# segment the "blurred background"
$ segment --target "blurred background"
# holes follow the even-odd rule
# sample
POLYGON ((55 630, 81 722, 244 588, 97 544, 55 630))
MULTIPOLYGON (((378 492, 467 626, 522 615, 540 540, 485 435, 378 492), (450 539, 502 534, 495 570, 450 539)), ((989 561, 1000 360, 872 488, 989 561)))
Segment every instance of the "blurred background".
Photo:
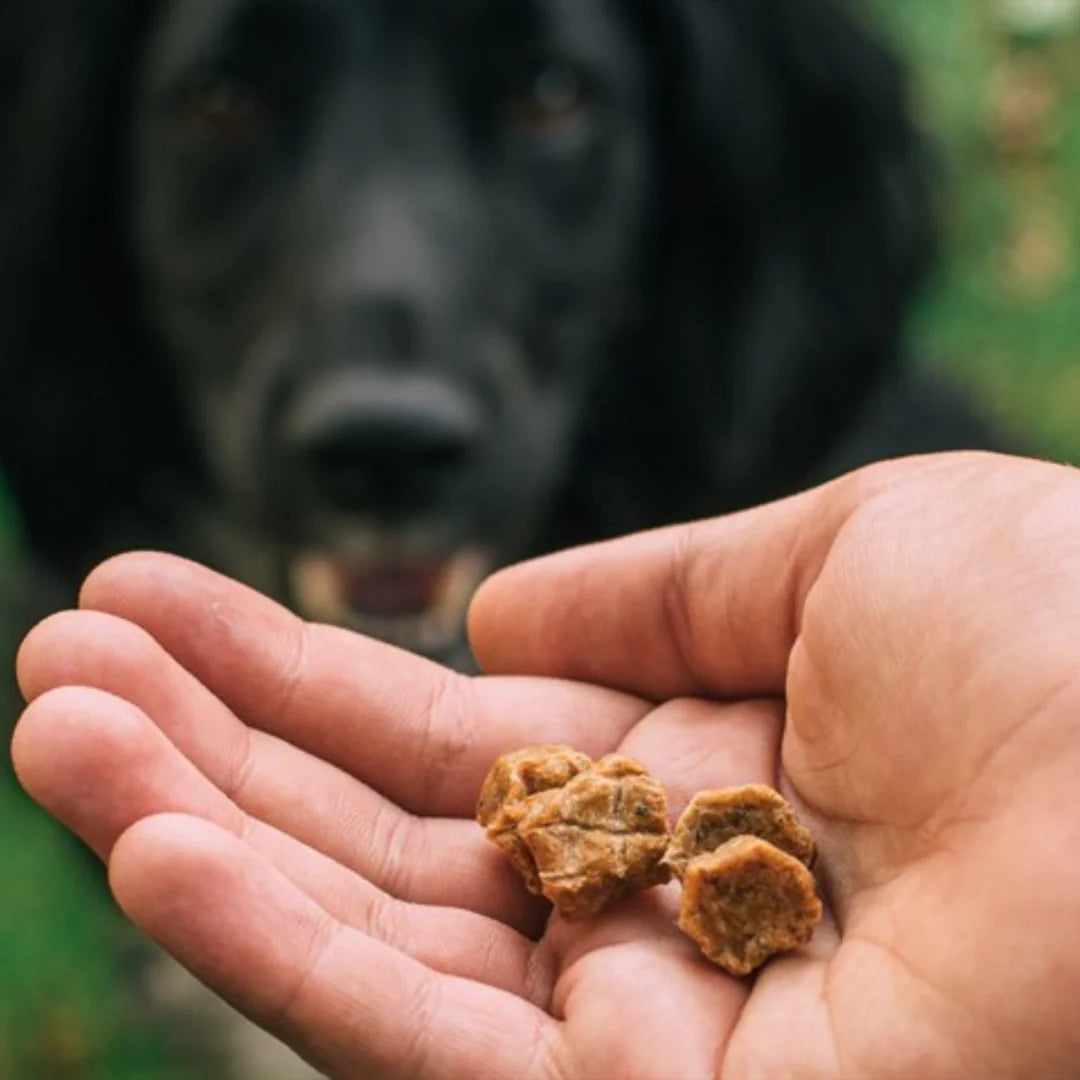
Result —
MULTIPOLYGON (((911 64, 921 118, 937 140, 942 175, 941 194, 947 231, 941 266, 927 289, 910 328, 916 357, 951 369, 992 414, 1038 451, 1065 462, 1080 461, 1080 41, 1075 0, 863 0, 911 64)), ((195 1075, 176 1038, 153 1028, 125 996, 122 964, 124 929, 99 889, 89 887, 94 873, 75 845, 19 794, 5 763, 0 781, 0 1076, 28 1080, 164 1080, 195 1075)), ((8 564, 18 542, 17 515, 0 488, 0 567, 8 564)))
POLYGON ((1067 0, 871 0, 871 13, 887 28, 912 67, 923 121, 936 136, 945 171, 946 247, 941 268, 929 287, 912 326, 916 355, 953 369, 994 413, 1048 456, 1075 463, 1080 447, 1080 314, 1077 251, 1080 231, 1080 41, 1076 28, 1078 3, 1067 0))

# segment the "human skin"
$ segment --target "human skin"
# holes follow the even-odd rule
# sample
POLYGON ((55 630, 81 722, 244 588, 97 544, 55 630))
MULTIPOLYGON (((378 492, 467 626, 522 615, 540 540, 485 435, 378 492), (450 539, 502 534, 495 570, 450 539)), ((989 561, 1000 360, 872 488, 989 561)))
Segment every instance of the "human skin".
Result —
POLYGON ((879 465, 791 499, 737 515, 560 554, 500 573, 483 588, 471 609, 471 641, 487 675, 471 679, 343 630, 307 625, 263 597, 194 565, 164 555, 128 555, 102 565, 84 585, 79 610, 54 616, 29 634, 18 660, 27 705, 13 741, 15 767, 29 792, 108 861, 113 892, 128 916, 221 994, 334 1077, 468 1078, 925 1077, 1065 1077, 1080 1068, 1080 949, 1074 934, 1080 902, 1080 678, 1080 474, 1063 467, 987 455, 951 455, 879 465), (674 927, 676 885, 634 897, 579 925, 548 918, 471 819, 481 779, 498 753, 533 742, 568 742, 593 755, 617 751, 635 756, 670 788, 673 815, 701 788, 753 782, 777 784, 815 831, 827 917, 808 948, 773 962, 751 983, 712 968, 674 927))

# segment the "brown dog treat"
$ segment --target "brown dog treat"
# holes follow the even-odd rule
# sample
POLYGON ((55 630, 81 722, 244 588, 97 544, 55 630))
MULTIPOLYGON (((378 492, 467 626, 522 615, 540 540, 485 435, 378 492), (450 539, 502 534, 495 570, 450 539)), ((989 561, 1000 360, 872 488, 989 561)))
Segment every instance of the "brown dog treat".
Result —
POLYGON ((564 918, 573 919, 595 914, 617 897, 667 881, 670 873, 661 862, 669 840, 665 789, 631 758, 612 755, 599 760, 593 768, 574 777, 565 786, 532 797, 517 832, 532 857, 542 892, 564 918))
POLYGON ((724 843, 717 851, 691 859, 685 869, 681 907, 678 926, 698 944, 705 956, 736 977, 749 974, 774 955, 808 943, 823 911, 815 890, 813 877, 803 862, 758 837, 741 836, 724 843))
POLYGON ((592 762, 585 754, 563 745, 541 745, 528 747, 498 757, 482 786, 477 807, 477 821, 487 828, 503 813, 536 793, 562 786, 579 773, 592 767, 592 762))
POLYGON ((531 891, 540 894, 540 883, 532 856, 518 835, 518 826, 525 814, 530 801, 541 793, 564 786, 568 781, 591 767, 591 759, 570 747, 561 745, 543 745, 527 747, 502 756, 495 762, 482 786, 477 807, 477 820, 486 830, 488 837, 507 854, 531 891))
POLYGON ((704 791, 695 796, 677 822, 665 861, 675 877, 682 879, 689 861, 697 856, 711 852, 735 837, 746 835, 759 837, 810 866, 814 856, 814 843, 810 832, 800 824, 788 803, 773 788, 756 784, 733 788, 704 791))

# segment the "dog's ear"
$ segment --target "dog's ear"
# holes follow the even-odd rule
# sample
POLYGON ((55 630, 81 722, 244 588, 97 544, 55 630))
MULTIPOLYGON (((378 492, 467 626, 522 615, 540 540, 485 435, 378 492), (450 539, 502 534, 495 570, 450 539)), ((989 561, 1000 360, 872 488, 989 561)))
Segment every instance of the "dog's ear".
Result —
POLYGON ((134 0, 44 0, 11 6, 21 12, 7 41, 16 65, 0 121, 4 141, 11 149, 0 216, 0 468, 9 482, 33 547, 61 564, 72 553, 87 550, 89 538, 123 498, 140 483, 164 422, 164 401, 151 372, 140 362, 135 319, 118 224, 120 153, 131 59, 144 3, 134 0))
POLYGON ((821 457, 899 360, 903 316, 933 254, 929 156, 908 112, 904 74, 889 50, 837 0, 666 0, 651 7, 663 94, 658 108, 665 176, 660 293, 667 293, 666 318, 676 317, 681 341, 668 344, 684 359, 667 372, 669 380, 685 382, 674 407, 699 419, 696 451, 712 456, 706 470, 739 498, 761 495, 761 479, 798 483, 815 457, 821 457))

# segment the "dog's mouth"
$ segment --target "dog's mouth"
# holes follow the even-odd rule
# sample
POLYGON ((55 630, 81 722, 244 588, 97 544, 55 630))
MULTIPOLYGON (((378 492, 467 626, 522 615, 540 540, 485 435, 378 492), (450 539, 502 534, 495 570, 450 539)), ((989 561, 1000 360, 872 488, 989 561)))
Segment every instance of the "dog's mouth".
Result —
POLYGON ((290 587, 297 610, 310 620, 341 625, 419 653, 438 654, 457 646, 462 640, 466 610, 476 588, 493 567, 493 560, 481 550, 466 548, 443 558, 411 559, 390 556, 359 558, 308 552, 295 557, 289 568, 290 587))

